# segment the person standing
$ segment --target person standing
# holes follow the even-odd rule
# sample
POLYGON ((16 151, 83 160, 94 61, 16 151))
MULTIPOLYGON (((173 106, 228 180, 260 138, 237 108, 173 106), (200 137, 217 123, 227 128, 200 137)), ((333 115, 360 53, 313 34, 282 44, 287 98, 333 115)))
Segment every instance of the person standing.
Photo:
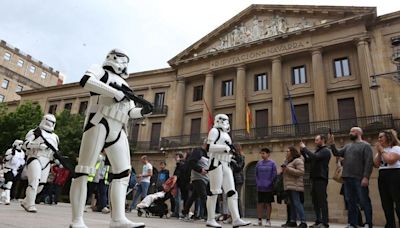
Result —
POLYGON ((399 141, 392 130, 386 130, 379 133, 378 139, 378 143, 376 145, 377 154, 375 155, 374 162, 374 166, 379 169, 378 184, 382 207, 384 211, 386 222, 385 228, 392 228, 396 227, 396 222, 394 212, 395 211, 397 215, 398 222, 400 222, 400 152, 400 145, 399 141), (395 204, 395 210, 393 209, 395 204))
POLYGON ((281 165, 282 169, 284 186, 285 191, 287 191, 289 196, 290 204, 291 215, 290 222, 286 227, 295 227, 306 228, 307 226, 305 218, 304 207, 301 201, 301 195, 304 191, 304 184, 303 180, 304 174, 304 162, 296 148, 290 145, 286 152, 286 157, 287 165, 281 165), (299 218, 301 222, 299 226, 297 226, 296 218, 299 218))
POLYGON ((311 167, 310 176, 312 184, 311 192, 313 205, 316 217, 315 224, 309 227, 315 227, 324 228, 329 227, 328 207, 327 196, 327 189, 329 173, 329 163, 331 156, 331 151, 327 148, 326 143, 326 137, 323 135, 317 135, 314 141, 316 145, 317 149, 314 153, 307 149, 304 143, 300 142, 301 153, 307 162, 311 162, 311 167))
POLYGON ((62 166, 64 165, 60 164, 57 166, 53 166, 54 173, 56 174, 53 184, 54 190, 54 196, 53 203, 56 204, 58 203, 60 198, 61 192, 63 187, 67 181, 70 173, 70 171, 64 167, 62 166))
POLYGON ((182 184, 181 183, 181 174, 183 170, 184 160, 184 154, 181 152, 179 152, 175 154, 176 167, 173 174, 175 176, 177 176, 177 183, 176 181, 177 189, 177 193, 173 200, 175 200, 173 213, 172 217, 180 218, 180 204, 182 196, 181 191, 182 184))
POLYGON ((169 171, 170 170, 166 169, 166 163, 165 161, 161 161, 159 165, 160 169, 158 173, 157 182, 156 184, 157 192, 160 191, 162 191, 163 187, 162 187, 166 180, 170 177, 169 171))
POLYGON ((334 136, 329 133, 328 141, 333 154, 340 157, 344 157, 343 164, 343 170, 342 175, 344 182, 345 197, 348 204, 348 222, 350 227, 357 227, 358 221, 357 205, 359 202, 364 211, 366 221, 366 225, 370 228, 372 227, 372 207, 368 188, 370 175, 371 175, 373 167, 373 153, 370 144, 362 140, 362 136, 363 132, 361 128, 357 127, 352 127, 349 135, 352 142, 347 144, 341 149, 337 149, 335 145, 334 136))
POLYGON ((143 155, 141 158, 141 162, 143 163, 142 174, 138 174, 139 181, 139 185, 130 208, 130 210, 134 209, 140 196, 141 196, 142 199, 146 197, 150 184, 150 179, 153 174, 153 167, 148 160, 147 156, 143 155))
POLYGON ((245 164, 245 157, 243 153, 243 151, 240 144, 236 143, 235 145, 236 151, 237 152, 233 158, 233 159, 230 165, 233 171, 235 186, 235 188, 238 194, 238 197, 239 213, 242 217, 243 215, 241 208, 241 199, 240 199, 242 191, 242 187, 244 183, 244 178, 243 171, 245 164))
POLYGON ((266 208, 266 222, 265 226, 271 226, 271 220, 270 222, 272 207, 272 202, 274 202, 273 184, 273 180, 277 177, 277 170, 276 165, 274 161, 269 159, 271 152, 269 148, 262 148, 260 152, 261 160, 257 162, 256 167, 256 181, 258 200, 257 207, 258 223, 254 225, 262 226, 262 219, 263 209, 266 208))

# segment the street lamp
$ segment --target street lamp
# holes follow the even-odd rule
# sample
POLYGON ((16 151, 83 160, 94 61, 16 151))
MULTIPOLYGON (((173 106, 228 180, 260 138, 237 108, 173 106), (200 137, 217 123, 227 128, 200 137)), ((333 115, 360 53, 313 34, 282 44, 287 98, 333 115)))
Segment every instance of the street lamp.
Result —
POLYGON ((397 70, 396 71, 379 74, 371 75, 371 88, 374 89, 378 88, 379 86, 377 82, 377 77, 380 77, 390 79, 394 81, 398 84, 400 84, 400 36, 396 36, 391 38, 392 50, 393 54, 392 55, 392 62, 397 66, 397 70))

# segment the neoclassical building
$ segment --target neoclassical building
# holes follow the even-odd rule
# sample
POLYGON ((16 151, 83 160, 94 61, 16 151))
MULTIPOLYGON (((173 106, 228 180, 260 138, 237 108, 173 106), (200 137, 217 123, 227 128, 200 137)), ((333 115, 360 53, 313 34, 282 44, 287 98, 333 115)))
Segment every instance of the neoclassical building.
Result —
POLYGON ((0 44, 0 80, 1 84, 0 91, 0 102, 5 102, 16 101, 20 99, 20 96, 16 93, 27 90, 42 88, 48 86, 61 85, 63 82, 63 77, 60 72, 53 69, 53 68, 46 65, 42 62, 25 53, 1 39, 0 44))
MULTIPOLYGON (((400 128, 400 11, 378 16, 374 7, 273 5, 252 5, 241 12, 168 61, 170 68, 129 74, 128 83, 136 93, 155 104, 155 112, 148 119, 131 121, 129 135, 135 169, 139 169, 139 156, 146 153, 157 168, 159 161, 166 160, 168 168, 172 171, 175 165, 174 156, 177 151, 187 151, 199 145, 207 135, 209 114, 226 113, 231 119, 233 141, 241 143, 246 157, 244 192, 241 198, 246 216, 255 216, 255 166, 260 148, 267 147, 272 149, 272 159, 281 164, 284 160, 284 151, 290 145, 297 145, 300 140, 306 141, 308 147, 313 148, 313 137, 317 134, 332 131, 336 136, 340 147, 348 142, 348 132, 351 127, 356 125, 365 129, 365 139, 374 145, 380 130, 388 128, 400 128), (251 117, 250 129, 246 129, 246 109, 251 117), (294 115, 297 120, 293 122, 294 115)), ((29 100, 39 103, 45 112, 56 113, 66 109, 84 114, 89 94, 79 88, 79 82, 63 85, 20 92, 21 103, 29 100)), ((328 197, 331 222, 347 223, 344 207, 343 198, 339 193, 341 185, 329 179, 328 197)), ((381 208, 377 185, 377 170, 374 170, 370 183, 370 192, 374 209, 374 223, 383 224, 384 216, 381 208)), ((308 191, 310 183, 306 175, 305 182, 306 187, 305 202, 308 219, 314 220, 308 191)), ((273 218, 284 219, 286 211, 284 205, 273 204, 273 218)), ((335 169, 335 159, 331 159, 330 176, 335 169)))

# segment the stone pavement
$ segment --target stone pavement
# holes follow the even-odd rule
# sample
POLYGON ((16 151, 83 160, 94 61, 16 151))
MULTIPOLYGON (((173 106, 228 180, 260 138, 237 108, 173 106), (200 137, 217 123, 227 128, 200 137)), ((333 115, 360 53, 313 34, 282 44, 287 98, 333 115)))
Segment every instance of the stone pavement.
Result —
MULTIPOLYGON (((49 228, 68 227, 71 217, 71 208, 70 204, 61 203, 57 205, 37 205, 38 213, 26 213, 17 201, 13 201, 10 206, 0 205, 0 228, 49 228)), ((136 222, 144 222, 148 228, 165 228, 169 227, 178 228, 185 228, 206 227, 204 223, 200 221, 190 222, 186 222, 173 218, 165 219, 167 218, 152 217, 148 218, 144 217, 138 217, 136 211, 132 211, 134 212, 126 214, 128 218, 136 222)), ((90 211, 85 213, 84 216, 86 224, 91 228, 104 228, 108 227, 110 215, 90 211)), ((273 227, 280 227, 281 221, 274 221, 272 223, 273 227)), ((329 227, 334 228, 345 227, 345 225, 340 225, 336 224, 329 227)), ((223 224, 223 228, 232 227, 231 225, 223 224)), ((257 219, 248 219, 255 223, 257 219)))

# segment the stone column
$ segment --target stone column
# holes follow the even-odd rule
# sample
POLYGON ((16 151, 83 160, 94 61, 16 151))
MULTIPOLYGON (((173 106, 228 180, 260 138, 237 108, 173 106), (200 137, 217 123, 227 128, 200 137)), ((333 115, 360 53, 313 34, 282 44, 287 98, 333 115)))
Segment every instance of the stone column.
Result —
POLYGON ((236 129, 245 129, 246 125, 245 118, 246 120, 246 74, 245 67, 243 66, 239 66, 238 68, 237 66, 236 85, 236 91, 235 89, 236 96, 235 94, 236 100, 235 123, 233 127, 236 129))
POLYGON ((329 119, 327 103, 327 92, 326 94, 327 88, 326 81, 324 73, 323 63, 322 58, 322 54, 320 49, 316 49, 312 51, 312 63, 314 91, 314 97, 315 111, 316 109, 315 116, 315 121, 324 121, 329 119))
POLYGON ((369 47, 368 43, 366 39, 362 38, 362 39, 357 40, 357 49, 360 77, 361 82, 362 86, 362 91, 364 103, 365 115, 369 116, 372 115, 379 115, 379 105, 377 96, 376 91, 371 91, 370 86, 370 80, 371 82, 370 76, 373 75, 373 69, 369 47))
POLYGON ((175 107, 175 112, 174 127, 175 131, 174 132, 174 136, 178 136, 182 135, 183 127, 184 112, 185 100, 185 83, 184 79, 178 79, 177 82, 176 88, 175 107))
MULTIPOLYGON (((207 105, 212 117, 212 120, 214 117, 213 110, 214 104, 213 106, 214 96, 214 77, 213 73, 207 73, 205 76, 205 81, 203 91, 203 97, 204 101, 207 105)), ((208 121, 209 113, 204 103, 203 106, 203 111, 201 123, 201 133, 208 133, 208 121)))
POLYGON ((272 75, 271 79, 272 101, 272 120, 273 126, 282 125, 285 123, 284 118, 284 99, 283 86, 284 88, 282 77, 282 67, 281 60, 279 57, 272 60, 272 75))

